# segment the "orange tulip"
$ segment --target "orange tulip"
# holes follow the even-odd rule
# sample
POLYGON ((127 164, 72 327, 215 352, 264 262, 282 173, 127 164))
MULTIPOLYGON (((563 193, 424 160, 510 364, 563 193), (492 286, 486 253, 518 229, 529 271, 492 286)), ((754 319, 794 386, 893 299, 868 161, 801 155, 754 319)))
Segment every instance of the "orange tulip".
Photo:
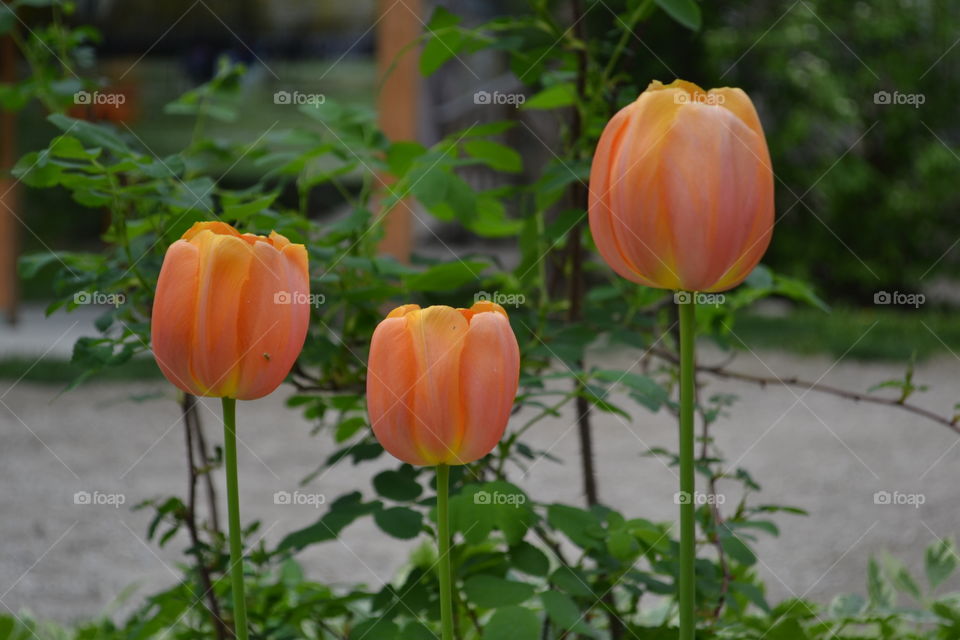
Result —
POLYGON ((477 460, 490 452, 502 436, 509 418, 518 386, 519 372, 519 348, 504 308, 491 302, 478 302, 468 310, 435 305, 424 309, 412 304, 395 308, 375 329, 371 342, 367 378, 367 402, 374 434, 387 451, 404 462, 424 466, 465 464, 477 460))
POLYGON ((601 256, 621 276, 647 286, 669 289, 711 292, 723 291, 739 284, 757 264, 771 241, 774 209, 772 168, 762 127, 750 98, 739 88, 704 89, 679 79, 667 86, 655 81, 636 100, 619 111, 606 125, 596 149, 590 176, 589 213, 590 228, 601 256))
POLYGON ((220 222, 195 223, 166 253, 159 278, 152 314, 152 335, 153 351, 158 364, 167 379, 182 390, 196 395, 251 400, 270 394, 284 380, 303 346, 309 320, 309 283, 307 254, 304 245, 290 243, 285 237, 274 232, 268 237, 240 233, 228 224, 220 222))

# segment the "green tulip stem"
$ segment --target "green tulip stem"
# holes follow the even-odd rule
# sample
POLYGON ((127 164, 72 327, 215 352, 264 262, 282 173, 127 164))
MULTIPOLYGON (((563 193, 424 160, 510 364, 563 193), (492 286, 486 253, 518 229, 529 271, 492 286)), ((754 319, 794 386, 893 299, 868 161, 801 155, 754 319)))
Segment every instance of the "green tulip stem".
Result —
POLYGON ((228 509, 230 554, 230 573, 232 584, 235 632, 237 640, 248 640, 248 633, 244 587, 242 536, 239 508, 239 493, 237 463, 236 430, 236 399, 223 397, 222 401, 224 430, 224 448, 228 509))
POLYGON ((678 579, 679 621, 679 640, 695 640, 695 515, 694 493, 695 489, 694 444, 695 362, 694 358, 695 342, 695 304, 692 293, 688 293, 678 301, 680 341, 680 411, 679 416, 680 522, 679 574, 678 579))
POLYGON ((452 582, 451 575, 449 516, 449 466, 441 463, 437 468, 437 511, 439 562, 439 572, 442 636, 442 640, 453 640, 452 582))

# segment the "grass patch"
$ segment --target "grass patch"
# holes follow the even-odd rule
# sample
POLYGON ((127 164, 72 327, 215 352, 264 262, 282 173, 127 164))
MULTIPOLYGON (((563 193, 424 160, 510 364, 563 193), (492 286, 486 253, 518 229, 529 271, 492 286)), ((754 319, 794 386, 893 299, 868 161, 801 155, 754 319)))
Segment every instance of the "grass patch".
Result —
MULTIPOLYGON (((783 318, 745 314, 738 317, 733 328, 737 336, 753 348, 777 349, 805 355, 827 354, 837 358, 846 354, 846 358, 870 361, 908 361, 913 354, 919 360, 950 353, 960 354, 960 325, 956 315, 940 311, 922 311, 891 309, 839 309, 826 313, 812 309, 798 309, 783 318)), ((741 346, 735 337, 731 342, 736 346, 741 346)))
MULTIPOLYGON (((0 359, 0 380, 13 381, 19 380, 39 383, 67 385, 72 382, 83 372, 82 368, 72 364, 67 360, 56 358, 45 358, 39 361, 29 358, 16 357, 0 359)), ((130 381, 159 379, 163 377, 153 358, 136 358, 120 366, 105 369, 90 377, 87 381, 130 381)))

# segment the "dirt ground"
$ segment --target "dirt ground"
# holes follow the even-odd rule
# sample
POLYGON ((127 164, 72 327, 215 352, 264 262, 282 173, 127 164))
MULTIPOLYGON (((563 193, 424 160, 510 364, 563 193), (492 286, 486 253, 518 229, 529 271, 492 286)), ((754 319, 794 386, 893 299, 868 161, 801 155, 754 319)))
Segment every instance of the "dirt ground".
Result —
MULTIPOLYGON (((132 585, 137 585, 136 599, 174 581, 186 537, 177 537, 162 549, 144 539, 150 514, 130 508, 146 498, 184 492, 186 477, 182 429, 171 389, 161 381, 89 386, 58 396, 59 388, 28 383, 0 384, 0 602, 9 609, 64 621, 98 615, 132 585), (78 491, 91 493, 91 502, 116 502, 115 493, 123 496, 124 504, 75 504, 78 491)), ((809 510, 809 517, 775 516, 783 535, 759 538, 759 568, 773 600, 796 595, 822 600, 844 591, 864 592, 867 557, 887 549, 921 574, 923 549, 938 538, 956 535, 960 503, 957 434, 906 412, 778 386, 763 389, 738 382, 711 380, 706 393, 736 393, 741 399, 717 425, 714 434, 728 460, 746 468, 763 485, 762 502, 794 505, 809 510), (874 493, 922 494, 923 505, 875 504, 874 493)), ((241 487, 244 519, 261 518, 266 539, 275 544, 285 533, 313 522, 322 512, 309 505, 275 505, 273 493, 291 490, 333 450, 330 437, 309 435, 310 426, 282 406, 288 389, 266 399, 241 405, 239 415, 241 487)), ((631 515, 673 521, 675 473, 654 457, 641 455, 653 446, 675 447, 675 422, 664 412, 654 415, 622 398, 635 412, 632 422, 601 414, 594 422, 601 500, 631 515)), ((311 577, 341 585, 359 580, 375 586, 392 579, 413 544, 389 539, 364 520, 347 528, 342 539, 312 547, 302 557, 311 577)), ((512 479, 537 501, 582 501, 573 413, 538 423, 529 440, 563 460, 563 465, 544 459, 523 475, 513 468, 512 479)), ((795 375, 859 391, 902 374, 900 367, 766 353, 740 355, 731 368, 762 375, 795 375)), ((917 381, 933 387, 916 401, 943 414, 953 408, 960 360, 947 356, 919 365, 917 381)), ((356 469, 345 461, 315 480, 307 489, 332 499, 358 487, 370 492, 370 477, 391 462, 385 459, 356 469)), ((208 402, 201 411, 210 440, 218 441, 218 405, 208 402)), ((599 356, 604 367, 630 367, 633 355, 599 356)), ((722 355, 704 348, 701 361, 718 362, 722 355)))

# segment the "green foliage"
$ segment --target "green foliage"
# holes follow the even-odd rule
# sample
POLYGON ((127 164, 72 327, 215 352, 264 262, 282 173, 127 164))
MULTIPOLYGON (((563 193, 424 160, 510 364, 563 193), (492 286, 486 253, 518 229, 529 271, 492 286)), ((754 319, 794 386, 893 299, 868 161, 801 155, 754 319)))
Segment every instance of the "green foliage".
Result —
MULTIPOLYGON (((370 110, 328 101, 300 108, 304 121, 249 142, 224 141, 206 134, 210 120, 232 122, 237 116, 246 69, 223 61, 211 81, 189 91, 166 107, 195 133, 184 149, 163 158, 155 156, 131 130, 65 116, 57 65, 36 53, 53 39, 79 61, 92 32, 51 26, 19 44, 32 69, 31 79, 0 93, 13 103, 41 100, 58 135, 20 160, 13 173, 31 188, 62 190, 94 215, 108 214, 103 251, 46 253, 23 258, 23 276, 51 275, 57 297, 48 311, 71 310, 92 292, 114 296, 97 323, 98 334, 80 339, 74 349, 75 385, 101 371, 120 370, 148 352, 151 303, 164 251, 195 221, 218 218, 259 234, 274 230, 309 247, 312 291, 325 297, 313 310, 307 344, 288 381, 295 392, 286 402, 339 448, 303 477, 308 486, 335 464, 352 464, 365 471, 384 453, 370 432, 364 404, 366 350, 370 334, 388 306, 408 302, 468 305, 478 295, 506 301, 521 346, 522 368, 518 403, 527 422, 514 421, 491 456, 452 471, 451 510, 456 617, 460 638, 487 640, 586 637, 668 638, 675 635, 673 601, 678 546, 668 525, 606 507, 544 502, 509 479, 549 455, 524 439, 541 420, 584 407, 628 421, 640 413, 676 410, 672 294, 627 284, 590 256, 583 195, 595 139, 614 110, 641 91, 648 77, 635 74, 634 29, 646 22, 666 39, 689 39, 704 19, 694 0, 587 2, 580 29, 567 28, 550 3, 533 0, 525 10, 470 28, 446 9, 438 8, 425 29, 419 70, 428 76, 456 56, 487 50, 501 54, 530 97, 522 107, 562 122, 560 143, 543 166, 526 166, 526 156, 506 142, 512 121, 477 125, 451 133, 431 146, 385 139, 370 110), (415 199, 434 220, 456 225, 478 239, 514 242, 520 262, 510 270, 482 254, 441 259, 415 255, 408 265, 378 254, 382 217, 415 199), (590 365, 586 353, 645 349, 648 367, 622 370, 590 365), (479 190, 460 171, 472 166, 530 177, 526 184, 479 190), (224 179, 240 161, 253 165, 254 180, 241 186, 224 179), (338 215, 317 216, 309 196, 322 188, 335 195, 325 206, 338 215)), ((375 474, 371 483, 331 500, 315 523, 285 534, 275 547, 259 541, 248 554, 249 617, 255 637, 267 639, 359 638, 435 638, 439 616, 433 471, 397 464, 375 474), (386 536, 421 542, 396 580, 384 585, 332 587, 309 580, 296 562, 299 551, 344 537, 352 523, 369 518, 386 536)), ((759 534, 778 535, 772 514, 801 514, 797 509, 752 503, 759 486, 744 468, 727 471, 709 436, 708 427, 735 404, 735 398, 721 394, 701 401, 704 449, 697 471, 713 485, 720 479, 737 483, 744 497, 729 513, 707 503, 696 510, 702 545, 696 574, 702 638, 911 638, 928 629, 946 639, 960 624, 957 598, 932 593, 956 568, 952 544, 944 543, 928 550, 925 588, 891 559, 869 565, 868 601, 847 597, 826 608, 797 600, 771 605, 756 574, 752 546, 759 534), (895 609, 895 593, 908 594, 918 610, 895 609)), ((98 620, 65 630, 23 619, 0 617, 0 638, 213 638, 218 627, 206 608, 211 593, 229 623, 231 609, 224 535, 201 521, 179 584, 145 599, 125 621, 98 620)), ((806 283, 761 266, 719 306, 700 305, 700 330, 729 349, 732 324, 758 300, 775 295, 824 311, 827 307, 806 283)), ((161 546, 194 522, 185 499, 162 495, 139 506, 155 513, 148 534, 161 546)), ((209 475, 221 463, 215 454, 197 472, 209 475)), ((244 530, 248 543, 257 542, 258 522, 244 530)), ((23 0, 14 6, 66 4, 23 0)), ((649 452, 676 463, 673 451, 649 452)), ((9 16, 0 13, 0 31, 9 27, 9 16)), ((709 47, 733 46, 712 37, 709 47)), ((919 391, 907 377, 900 388, 919 391)))
POLYGON ((698 65, 713 83, 744 87, 761 110, 777 178, 777 229, 766 260, 780 268, 812 280, 835 296, 844 295, 855 305, 868 305, 877 290, 915 291, 938 275, 957 276, 958 257, 949 247, 960 231, 952 214, 959 196, 949 177, 957 171, 956 135, 950 99, 960 87, 947 47, 956 39, 957 15, 952 0, 934 0, 914 6, 895 0, 878 0, 867 3, 836 3, 827 0, 756 2, 733 0, 721 3, 703 3, 706 27, 698 65))

